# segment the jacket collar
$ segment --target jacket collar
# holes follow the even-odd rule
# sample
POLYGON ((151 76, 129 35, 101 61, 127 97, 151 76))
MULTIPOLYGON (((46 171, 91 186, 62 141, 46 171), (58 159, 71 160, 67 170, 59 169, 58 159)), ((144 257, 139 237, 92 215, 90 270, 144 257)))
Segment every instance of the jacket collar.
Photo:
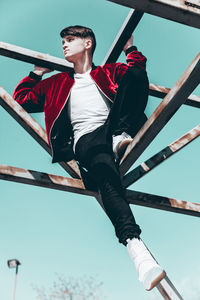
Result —
MULTIPOLYGON (((73 79, 74 79, 74 73, 75 73, 73 68, 71 68, 68 72, 69 76, 73 79)), ((93 62, 92 65, 92 71, 96 69, 97 67, 93 62)))

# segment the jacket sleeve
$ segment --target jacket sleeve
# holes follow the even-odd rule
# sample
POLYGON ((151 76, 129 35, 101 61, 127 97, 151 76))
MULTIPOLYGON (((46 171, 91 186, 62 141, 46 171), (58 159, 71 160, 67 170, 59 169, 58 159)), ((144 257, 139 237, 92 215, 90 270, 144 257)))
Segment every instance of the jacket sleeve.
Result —
POLYGON ((13 98, 27 111, 32 113, 35 112, 42 112, 44 107, 45 96, 42 90, 42 84, 41 77, 36 74, 32 72, 30 72, 29 76, 26 77, 20 81, 20 82, 15 89, 13 94, 13 98))
POLYGON ((125 55, 126 53, 126 58, 127 64, 129 67, 137 65, 139 67, 143 69, 146 69, 146 63, 147 59, 142 53, 138 51, 136 46, 133 46, 127 49, 125 55))
POLYGON ((132 46, 126 50, 126 60, 127 64, 123 63, 113 63, 109 64, 109 68, 111 73, 110 75, 113 81, 114 82, 118 84, 119 84, 121 79, 129 67, 138 67, 144 70, 145 72, 146 68, 146 63, 147 59, 142 53, 138 51, 136 46, 132 46))

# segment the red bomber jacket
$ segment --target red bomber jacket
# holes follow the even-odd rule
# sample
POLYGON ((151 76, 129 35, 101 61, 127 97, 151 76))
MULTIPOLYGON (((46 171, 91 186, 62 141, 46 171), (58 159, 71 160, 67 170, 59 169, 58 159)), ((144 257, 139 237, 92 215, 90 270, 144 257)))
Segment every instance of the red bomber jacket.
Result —
MULTIPOLYGON (((45 122, 48 139, 52 150, 52 162, 65 161, 70 161, 75 157, 72 149, 73 143, 73 133, 71 124, 67 114, 67 101, 74 83, 73 72, 75 71, 69 71, 56 74, 46 79, 41 80, 41 77, 32 72, 28 76, 21 80, 15 89, 13 95, 14 99, 26 110, 31 113, 44 111, 45 117, 45 122)), ((94 81, 97 86, 112 103, 115 97, 117 88, 123 75, 129 67, 133 67, 136 65, 144 69, 146 66, 146 57, 144 57, 140 51, 139 53, 134 45, 126 51, 126 56, 127 64, 121 63, 110 63, 103 66, 93 66, 90 76, 94 81)))

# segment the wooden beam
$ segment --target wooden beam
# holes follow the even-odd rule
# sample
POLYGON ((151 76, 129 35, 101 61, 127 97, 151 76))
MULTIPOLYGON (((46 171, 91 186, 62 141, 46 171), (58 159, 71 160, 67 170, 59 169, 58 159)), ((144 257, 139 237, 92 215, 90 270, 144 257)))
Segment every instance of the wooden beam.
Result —
MULTIPOLYGON (((2 42, 0 42, 0 54, 8 57, 21 60, 25 62, 34 63, 42 65, 47 67, 51 67, 46 62, 52 63, 51 66, 54 70, 60 71, 64 71, 71 70, 71 65, 66 60, 55 57, 42 53, 37 52, 24 48, 23 48, 2 42), (39 60, 35 61, 32 60, 32 57, 39 58, 39 60)), ((123 48, 122 44, 125 44, 127 38, 135 28, 138 22, 139 24, 139 14, 142 18, 142 13, 134 10, 131 10, 129 14, 112 45, 110 49, 105 58, 103 63, 114 62, 117 60, 123 48)), ((154 84, 150 84, 149 91, 150 95, 160 98, 163 98, 171 89, 154 84)), ((200 97, 195 95, 191 95, 184 104, 200 108, 200 97)))
POLYGON ((116 62, 120 55, 123 50, 123 48, 126 43, 137 26, 141 19, 143 15, 143 12, 134 10, 135 9, 131 9, 121 28, 116 37, 109 50, 102 63, 102 65, 106 64, 107 63, 111 63, 116 62))
MULTIPOLYGON (((0 88, 0 104, 19 124, 38 142, 51 156, 51 149, 48 143, 46 132, 19 104, 1 87, 0 88)), ((73 160, 67 163, 63 162, 59 163, 71 176, 77 178, 81 178, 79 169, 77 164, 75 160, 73 160)))
MULTIPOLYGON (((170 280, 166 274, 165 278, 162 279, 156 287, 165 300, 183 300, 182 296, 180 294, 176 288, 170 280)), ((148 249, 152 256, 158 264, 160 264, 159 263, 151 252, 150 249, 149 250, 146 244, 147 249, 148 249)))
MULTIPOLYGON (((149 86, 149 94, 152 96, 160 98, 164 98, 170 91, 170 89, 165 87, 154 84, 151 83, 149 86)), ((190 95, 184 104, 187 105, 198 108, 200 108, 200 96, 195 95, 191 94, 193 95, 190 95)))
POLYGON ((184 135, 169 145, 150 158, 134 169, 124 176, 123 181, 123 186, 126 188, 138 180, 160 164, 161 163, 170 157, 178 151, 187 145, 195 139, 200 135, 200 124, 196 126, 196 127, 189 131, 184 135))
POLYGON ((167 276, 166 276, 156 287, 165 300, 184 300, 175 287, 167 276))
POLYGON ((160 17, 164 18, 197 28, 200 28, 200 4, 198 0, 186 0, 188 1, 182 0, 107 0, 109 1, 141 11, 160 17))
MULTIPOLYGON (((0 165, 0 179, 38 186, 59 190, 72 192, 96 197, 99 202, 99 196, 97 192, 89 190, 86 190, 84 185, 82 181, 78 179, 73 179, 60 176, 43 173, 37 171, 27 170, 20 168, 8 166, 0 165)), ((146 193, 136 191, 126 190, 126 196, 129 203, 132 204, 154 208, 173 212, 195 216, 200 216, 200 204, 192 203, 178 200, 166 197, 154 195, 146 193)))
POLYGON ((200 204, 196 203, 193 203, 181 200, 177 200, 172 198, 145 193, 137 191, 127 190, 126 191, 126 197, 129 203, 132 204, 137 205, 154 208, 167 211, 172 212, 189 215, 193 216, 200 217, 200 204))
POLYGON ((87 195, 96 196, 97 196, 97 193, 93 191, 86 190, 82 180, 78 179, 74 179, 61 176, 54 175, 40 172, 31 170, 28 170, 20 168, 10 166, 0 165, 0 179, 10 181, 37 186, 53 189, 70 192, 87 195))
POLYGON ((59 58, 46 54, 39 52, 34 51, 24 48, 10 44, 2 42, 0 42, 0 55, 6 56, 11 58, 30 63, 36 65, 49 68, 53 70, 57 70, 63 72, 71 70, 73 66, 72 64, 68 62, 64 59, 59 58))
POLYGON ((200 53, 199 53, 174 86, 166 96, 138 133, 134 138, 132 142, 128 147, 121 161, 121 173, 125 174, 132 165, 147 147, 161 130, 171 118, 182 104, 186 101, 187 98, 192 92, 200 82, 200 53))

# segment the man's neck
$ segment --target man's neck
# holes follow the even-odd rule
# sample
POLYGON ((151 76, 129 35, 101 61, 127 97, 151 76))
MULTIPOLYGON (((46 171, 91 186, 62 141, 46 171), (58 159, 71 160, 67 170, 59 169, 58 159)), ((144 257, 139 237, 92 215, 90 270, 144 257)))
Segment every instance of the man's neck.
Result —
POLYGON ((74 65, 74 69, 75 73, 77 73, 81 74, 85 73, 91 69, 92 67, 92 58, 84 58, 82 61, 81 59, 75 62, 74 65))

